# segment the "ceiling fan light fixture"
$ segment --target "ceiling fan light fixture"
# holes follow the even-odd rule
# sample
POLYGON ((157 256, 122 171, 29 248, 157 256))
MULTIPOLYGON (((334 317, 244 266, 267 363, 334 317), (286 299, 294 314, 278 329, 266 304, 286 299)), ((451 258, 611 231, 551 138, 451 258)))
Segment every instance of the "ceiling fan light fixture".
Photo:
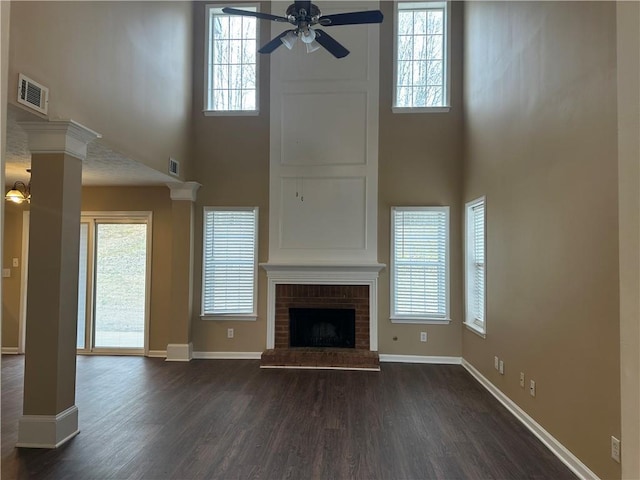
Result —
POLYGON ((305 45, 306 47, 307 53, 312 53, 321 48, 321 45, 315 40, 310 43, 306 43, 305 45))
POLYGON ((297 40, 298 40, 298 36, 292 31, 291 30, 288 34, 281 38, 281 42, 290 50, 292 50, 295 45, 297 40))
POLYGON ((309 28, 306 28, 306 29, 302 31, 301 38, 302 41, 306 44, 310 44, 314 42, 316 37, 316 33, 313 29, 309 28))

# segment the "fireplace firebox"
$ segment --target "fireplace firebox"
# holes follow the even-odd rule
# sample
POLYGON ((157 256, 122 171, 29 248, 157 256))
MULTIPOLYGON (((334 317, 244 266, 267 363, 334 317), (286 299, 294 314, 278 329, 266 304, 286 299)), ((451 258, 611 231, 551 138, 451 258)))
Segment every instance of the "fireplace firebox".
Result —
POLYGON ((344 348, 355 348, 355 330, 356 310, 352 308, 289 308, 290 330, 290 347, 321 347, 344 348))

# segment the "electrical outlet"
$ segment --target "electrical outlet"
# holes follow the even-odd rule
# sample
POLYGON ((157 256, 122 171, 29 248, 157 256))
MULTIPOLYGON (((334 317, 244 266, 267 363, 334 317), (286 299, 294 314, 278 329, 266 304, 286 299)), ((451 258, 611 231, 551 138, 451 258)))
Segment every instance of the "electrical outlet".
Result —
POLYGON ((501 360, 499 362, 499 373, 502 375, 504 375, 504 362, 505 361, 501 360))
POLYGON ((494 358, 494 368, 497 370, 499 370, 499 359, 496 355, 494 358))
POLYGON ((520 372, 520 387, 523 388, 525 387, 525 376, 524 372, 520 372))
POLYGON ((228 328, 227 331, 227 338, 229 339, 234 338, 234 329, 232 328, 228 328))
POLYGON ((536 395, 536 385, 534 380, 530 380, 529 391, 530 395, 533 397, 537 396, 536 395))
POLYGON ((427 342, 427 332, 420 332, 420 341, 423 342, 427 342))
POLYGON ((19 259, 14 257, 12 260, 12 266, 15 267, 19 267, 19 259))
POLYGON ((620 463, 620 440, 613 436, 611 436, 611 458, 617 462, 620 463))

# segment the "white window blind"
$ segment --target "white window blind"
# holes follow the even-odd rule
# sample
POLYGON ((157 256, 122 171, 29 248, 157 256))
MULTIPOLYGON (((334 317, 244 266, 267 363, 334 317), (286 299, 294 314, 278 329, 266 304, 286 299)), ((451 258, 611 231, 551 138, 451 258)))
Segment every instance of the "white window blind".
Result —
POLYGON ((467 220, 466 279, 466 322, 469 326, 482 333, 485 333, 485 313, 486 283, 485 244, 486 240, 485 229, 485 202, 483 197, 468 203, 466 208, 467 220))
MULTIPOLYGON (((208 6, 208 26, 206 72, 207 85, 206 89, 205 110, 212 112, 228 112, 257 111, 257 23, 256 18, 237 15, 229 15, 222 12, 222 6, 208 6)), ((254 12, 258 9, 253 6, 232 5, 236 8, 254 12)))
POLYGON ((448 207, 393 207, 392 215, 392 319, 449 321, 448 271, 448 243, 449 211, 448 207))
POLYGON ((447 78, 447 34, 447 3, 429 1, 423 2, 401 1, 397 3, 396 18, 396 30, 395 95, 394 108, 421 108, 442 107, 448 105, 447 78))
POLYGON ((203 315, 255 315, 257 221, 257 209, 225 209, 205 208, 204 215, 203 283, 202 306, 203 315))

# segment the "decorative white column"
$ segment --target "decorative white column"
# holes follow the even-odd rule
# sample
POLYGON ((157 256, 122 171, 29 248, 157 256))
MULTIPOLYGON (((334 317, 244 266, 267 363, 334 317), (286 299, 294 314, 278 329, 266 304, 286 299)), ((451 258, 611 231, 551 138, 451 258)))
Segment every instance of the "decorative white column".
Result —
POLYGON ((169 342, 167 346, 167 361, 190 361, 192 357, 191 327, 192 307, 192 298, 194 222, 194 203, 196 199, 196 192, 201 185, 196 182, 168 183, 172 203, 172 237, 171 316, 169 332, 169 342))
POLYGON ((32 160, 29 255, 23 414, 19 421, 17 447, 56 448, 78 434, 78 410, 75 404, 76 350, 80 219, 81 207, 82 162, 86 157, 88 143, 101 135, 73 121, 29 122, 19 124, 27 133, 32 160))

